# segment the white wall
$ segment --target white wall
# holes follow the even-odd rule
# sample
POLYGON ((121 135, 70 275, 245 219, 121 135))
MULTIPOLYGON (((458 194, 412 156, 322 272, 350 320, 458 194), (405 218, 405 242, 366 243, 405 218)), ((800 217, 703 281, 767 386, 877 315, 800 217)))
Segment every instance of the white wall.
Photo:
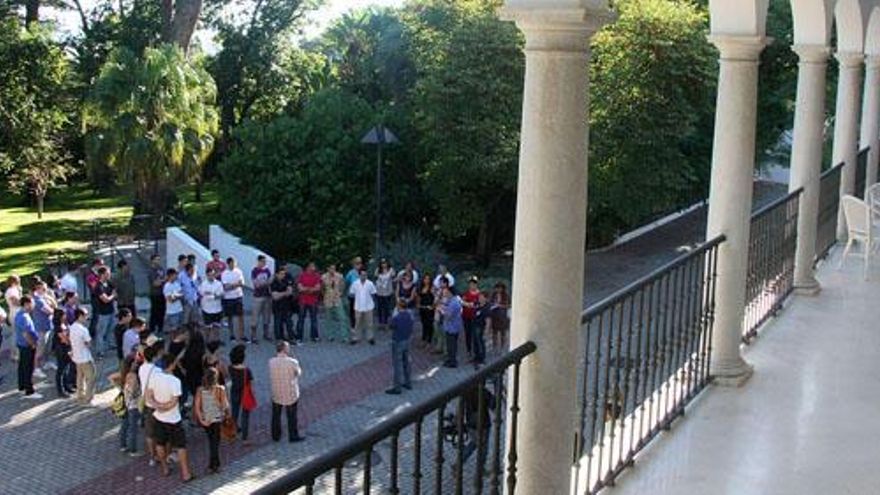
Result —
POLYGON ((242 243, 241 239, 227 232, 218 225, 210 225, 209 230, 209 241, 211 250, 216 249, 219 251, 224 261, 227 257, 231 256, 235 258, 239 267, 245 275, 246 286, 253 289, 249 275, 256 264, 257 256, 263 254, 266 258, 268 267, 274 274, 275 261, 273 257, 254 247, 242 243))
POLYGON ((170 227, 166 229, 166 250, 165 263, 168 268, 177 268, 177 259, 180 254, 194 254, 196 257, 197 273, 204 274, 205 264, 211 259, 209 249, 204 246, 180 228, 176 227, 170 227))

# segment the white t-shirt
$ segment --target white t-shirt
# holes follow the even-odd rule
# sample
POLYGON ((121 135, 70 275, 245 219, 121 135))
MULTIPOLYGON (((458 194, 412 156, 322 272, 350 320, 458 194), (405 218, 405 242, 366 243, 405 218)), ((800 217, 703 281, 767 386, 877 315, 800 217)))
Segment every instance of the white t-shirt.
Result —
POLYGON ((87 344, 91 342, 91 338, 88 329, 79 322, 74 322, 69 329, 69 335, 72 352, 72 361, 77 364, 81 364, 93 361, 89 346, 87 344))
POLYGON ((433 281, 433 285, 436 289, 440 289, 441 285, 441 278, 446 277, 449 283, 449 287, 455 287, 455 277, 450 273, 448 272, 444 275, 437 275, 433 281))
POLYGON ((138 374, 141 390, 141 394, 145 396, 147 386, 149 381, 150 385, 152 382, 152 378, 159 374, 159 370, 154 368, 156 367, 153 364, 145 361, 138 369, 138 374), (152 377, 151 375, 152 370, 152 377))
POLYGON ((8 317, 8 321, 10 325, 14 325, 14 318, 20 308, 20 305, 13 302, 13 298, 20 302, 22 295, 21 288, 18 286, 9 286, 5 292, 5 299, 9 308, 8 317))
POLYGON ((220 281, 215 279, 212 281, 205 279, 199 287, 199 293, 201 297, 201 310, 208 314, 216 314, 222 312, 221 298, 222 298, 224 294, 223 285, 220 281))
POLYGON ((78 283, 75 276, 72 272, 68 272, 61 278, 60 282, 60 286, 64 293, 71 292, 78 293, 78 283))
POLYGON ((363 282, 359 279, 350 286, 349 294, 354 297, 354 308, 356 312, 363 312, 372 311, 375 306, 374 301, 372 296, 376 294, 376 288, 372 281, 368 280, 363 282))
POLYGON ((175 315, 183 312, 182 295, 180 283, 175 280, 174 282, 166 282, 163 287, 163 294, 166 299, 166 315, 175 315), (179 297, 172 302, 167 299, 173 295, 179 297))
MULTIPOLYGON (((181 381, 174 375, 156 370, 150 379, 149 389, 153 390, 153 399, 157 402, 168 402, 174 397, 180 397, 182 393, 181 381)), ((182 419, 179 407, 175 407, 167 411, 162 412, 157 409, 152 413, 155 419, 164 423, 171 424, 179 423, 182 419)))
POLYGON ((225 270, 221 275, 221 281, 224 286, 239 283, 243 285, 234 289, 225 291, 223 297, 223 298, 228 300, 242 298, 244 294, 242 286, 243 286, 244 278, 243 273, 237 267, 231 270, 229 269, 225 270))

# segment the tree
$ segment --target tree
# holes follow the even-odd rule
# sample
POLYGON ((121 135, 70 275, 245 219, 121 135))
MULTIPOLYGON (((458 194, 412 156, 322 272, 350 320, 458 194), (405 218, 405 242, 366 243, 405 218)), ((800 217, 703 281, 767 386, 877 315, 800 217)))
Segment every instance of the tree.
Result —
POLYGON ((218 128, 218 118, 215 107, 216 89, 210 76, 197 62, 187 60, 180 49, 166 45, 159 48, 146 48, 142 58, 127 49, 118 49, 111 54, 92 90, 84 114, 86 129, 86 156, 91 167, 106 164, 114 170, 121 181, 133 186, 138 210, 154 213, 165 213, 174 207, 172 187, 195 177, 212 148, 218 128))
POLYGON ((0 152, 0 162, 7 161, 14 164, 8 180, 8 187, 14 191, 25 191, 33 195, 36 201, 38 219, 41 219, 44 211, 44 200, 49 190, 67 179, 73 169, 66 163, 68 159, 66 152, 59 142, 51 139, 42 132, 37 131, 31 138, 31 145, 23 149, 14 160, 0 152))
POLYGON ((177 45, 185 54, 189 51, 191 40, 203 6, 203 0, 161 0, 162 36, 162 42, 177 45))

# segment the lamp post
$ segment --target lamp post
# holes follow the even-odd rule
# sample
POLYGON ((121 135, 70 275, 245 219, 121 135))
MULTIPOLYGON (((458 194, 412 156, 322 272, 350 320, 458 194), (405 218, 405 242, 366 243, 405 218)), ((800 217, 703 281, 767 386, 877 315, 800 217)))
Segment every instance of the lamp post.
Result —
POLYGON ((387 128, 380 124, 370 129, 361 139, 361 144, 372 144, 376 145, 377 152, 376 173, 376 234, 374 256, 378 257, 380 248, 382 241, 382 176, 383 146, 386 144, 395 144, 400 142, 396 136, 387 128))

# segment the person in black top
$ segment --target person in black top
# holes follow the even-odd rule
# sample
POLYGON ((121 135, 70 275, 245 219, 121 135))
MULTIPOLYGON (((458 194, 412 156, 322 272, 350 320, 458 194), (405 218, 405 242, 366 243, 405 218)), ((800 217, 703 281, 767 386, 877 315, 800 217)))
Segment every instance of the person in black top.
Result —
POLYGON ((433 337, 435 312, 435 297, 433 292, 432 279, 430 273, 425 273, 422 278, 418 293, 418 301, 419 313, 422 327, 421 338, 423 345, 430 346, 433 337))
POLYGON ((116 347, 116 354, 120 364, 120 369, 122 369, 122 363, 124 359, 122 342, 124 333, 128 330, 133 316, 131 310, 126 308, 121 308, 117 314, 117 322, 114 331, 114 339, 116 347))
POLYGON ((478 302, 474 309, 474 316, 473 323, 474 329, 472 346, 473 348, 473 361, 475 368, 479 368, 485 361, 486 350, 484 337, 487 326, 491 317, 491 307, 488 303, 488 296, 485 292, 481 292, 479 296, 478 302))
POLYGON ((55 354, 57 367, 55 377, 56 390, 59 398, 66 398, 71 394, 75 392, 76 374, 76 368, 72 361, 70 356, 71 348, 69 340, 68 326, 66 322, 66 315, 63 309, 55 309, 53 316, 53 326, 54 330, 52 335, 53 343, 52 347, 55 354))
POLYGON ((166 300, 163 294, 163 287, 166 280, 166 275, 165 270, 161 263, 161 258, 157 253, 150 257, 149 281, 150 313, 148 328, 149 332, 159 335, 163 334, 166 308, 166 300))
POLYGON ((204 357, 207 350, 205 338, 202 332, 194 326, 189 326, 188 331, 189 335, 187 345, 184 352, 181 364, 184 372, 183 376, 182 383, 187 389, 189 394, 195 395, 197 388, 201 386, 204 374, 204 357))
POLYGON ((272 306, 274 329, 274 336, 275 340, 284 340, 293 341, 292 329, 293 283, 287 276, 287 272, 285 267, 282 265, 276 268, 275 275, 270 284, 270 294, 272 301, 272 306))
POLYGON ((245 345, 239 344, 232 348, 229 353, 230 365, 228 370, 232 384, 230 392, 230 400, 232 408, 232 415, 238 425, 238 428, 241 433, 243 442, 249 444, 248 440, 249 428, 249 420, 250 412, 242 406, 242 400, 245 381, 249 382, 250 386, 253 387, 253 375, 251 370, 244 364, 246 349, 245 345))

